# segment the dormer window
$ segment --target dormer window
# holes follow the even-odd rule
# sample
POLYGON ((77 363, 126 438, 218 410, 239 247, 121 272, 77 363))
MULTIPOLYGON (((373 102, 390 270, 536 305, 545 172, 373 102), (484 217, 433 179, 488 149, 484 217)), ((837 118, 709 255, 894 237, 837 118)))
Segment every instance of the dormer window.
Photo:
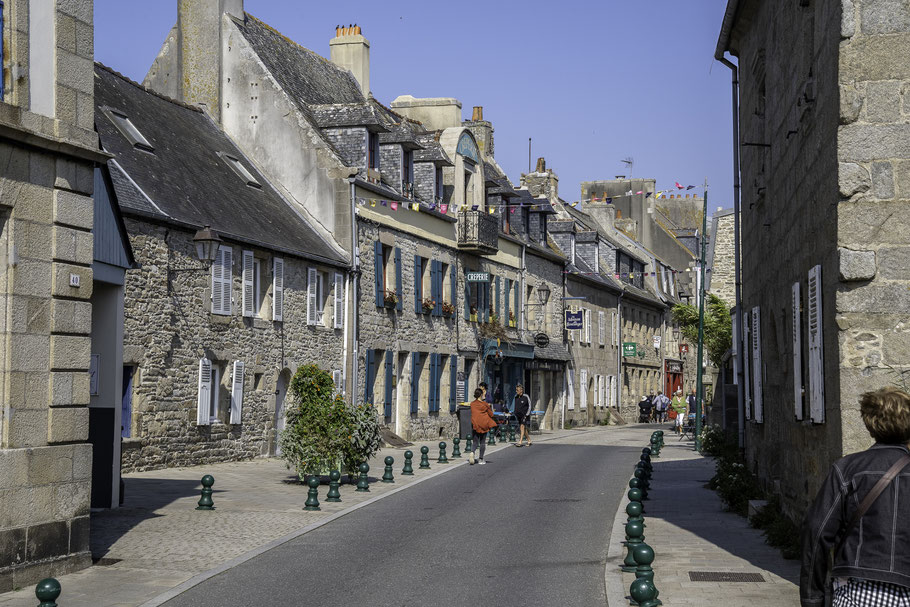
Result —
POLYGON ((233 156, 219 152, 219 155, 244 182, 249 186, 260 190, 262 186, 247 168, 242 164, 240 160, 233 156))
POLYGON ((401 158, 402 158, 401 174, 402 180, 402 193, 408 197, 412 197, 413 193, 414 174, 413 151, 409 150, 403 150, 401 158))
POLYGON ((368 132, 368 152, 367 165, 368 169, 379 170, 380 166, 380 160, 379 137, 378 133, 368 132))
POLYGON ((153 153, 154 148, 131 121, 129 117, 123 113, 112 109, 107 109, 106 113, 114 125, 121 133, 135 148, 153 153))

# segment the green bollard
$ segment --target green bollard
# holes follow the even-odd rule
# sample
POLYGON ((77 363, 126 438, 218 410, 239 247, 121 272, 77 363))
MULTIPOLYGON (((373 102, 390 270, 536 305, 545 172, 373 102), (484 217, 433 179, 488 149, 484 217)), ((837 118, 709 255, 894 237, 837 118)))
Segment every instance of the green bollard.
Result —
POLYGON ((643 533, 644 529, 642 524, 634 521, 629 521, 626 525, 625 529, 626 535, 629 539, 625 542, 627 549, 627 554, 621 566, 622 571, 633 572, 636 570, 637 564, 634 559, 633 551, 635 547, 641 543, 644 539, 643 533))
POLYGON ((645 468, 648 470, 649 474, 653 474, 653 466, 650 460, 650 455, 642 454, 640 458, 640 462, 644 464, 645 468))
POLYGON ((304 510, 309 511, 317 511, 321 510, 318 499, 318 490, 320 483, 319 479, 316 475, 312 475, 307 482, 308 488, 308 496, 306 500, 304 510))
POLYGON ((427 446, 423 446, 420 448, 421 456, 420 462, 419 469, 430 469, 430 465, 428 457, 429 448, 427 446))
POLYGON ((438 446, 439 446, 439 456, 436 463, 449 463, 446 454, 446 442, 440 442, 438 446))
POLYGON ((473 434, 469 432, 466 437, 465 442, 465 452, 468 453, 472 452, 473 448, 472 442, 473 438, 473 434))
POLYGON ((664 431, 661 430, 656 432, 659 440, 659 443, 660 447, 664 447, 664 431))
POLYGON ((341 474, 336 470, 332 470, 329 475, 330 480, 329 487, 325 502, 341 502, 339 487, 341 474))
POLYGON ((493 446, 496 444, 495 437, 496 430, 494 427, 494 429, 490 431, 486 434, 488 435, 488 440, 487 445, 489 446, 493 446))
POLYGON ((56 599, 60 596, 62 590, 59 582, 54 578, 45 578, 36 585, 35 592, 36 597, 40 602, 38 607, 57 607, 56 599))
POLYGON ((660 448, 659 439, 656 437, 651 437, 651 448, 652 454, 651 452, 652 457, 656 458, 660 458, 660 448))
POLYGON ((515 443, 516 441, 515 430, 514 424, 510 423, 509 426, 509 442, 511 443, 515 443))
POLYGON ((212 475, 204 475, 201 480, 203 487, 201 493, 201 497, 197 504, 196 510, 214 510, 212 495, 213 493, 212 487, 215 481, 212 475))
POLYGON ((384 473, 381 482, 386 483, 394 483, 393 466, 394 462, 394 458, 391 456, 387 456, 384 460, 385 466, 384 473))
MULTIPOLYGON (((653 585, 654 583, 654 573, 651 565, 654 559, 654 553, 652 548, 642 541, 642 542, 635 546, 633 550, 633 558, 637 565, 635 573, 637 579, 644 579, 653 585)), ((654 599, 656 599, 659 592, 655 592, 654 599)))
POLYGON ((656 593, 656 589, 649 581, 642 579, 637 579, 630 585, 630 595, 633 601, 640 607, 656 607, 662 603, 654 600, 656 593))
POLYGON ((356 492, 369 492, 368 472, 370 468, 368 463, 364 462, 359 465, 359 472, 360 470, 359 478, 357 484, 356 492))
POLYGON ((650 476, 647 472, 643 467, 639 465, 636 468, 633 474, 635 478, 639 479, 643 483, 646 490, 650 488, 650 476))
POLYGON ((403 466, 402 475, 414 475, 412 464, 413 452, 407 449, 404 454, 405 461, 403 466))
POLYGON ((648 492, 643 482, 638 479, 633 477, 629 480, 628 485, 631 489, 638 489, 641 491, 641 495, 642 499, 639 501, 644 501, 648 500, 648 492))
POLYGON ((632 521, 640 523, 644 526, 644 520, 642 516, 642 506, 640 502, 634 501, 630 501, 627 505, 625 510, 629 518, 628 518, 627 522, 632 522, 632 521))
POLYGON ((460 438, 456 437, 453 440, 453 450, 451 456, 453 459, 461 457, 460 446, 460 438))

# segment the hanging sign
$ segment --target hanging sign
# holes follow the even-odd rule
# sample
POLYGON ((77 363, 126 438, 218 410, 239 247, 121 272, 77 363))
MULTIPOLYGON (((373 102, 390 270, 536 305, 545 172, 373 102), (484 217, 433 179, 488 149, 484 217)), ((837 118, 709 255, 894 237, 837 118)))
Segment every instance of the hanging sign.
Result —
POLYGON ((539 333, 535 335, 534 339, 536 347, 544 348, 548 346, 550 342, 549 336, 544 333, 539 333))
POLYGON ((490 282, 490 276, 489 272, 466 272, 466 278, 467 282, 490 282))
POLYGON ((623 342, 622 346, 623 352, 623 357, 633 356, 633 357, 637 355, 637 342, 623 342))
POLYGON ((660 335, 655 335, 653 338, 653 345, 655 349, 660 349, 661 345, 661 340, 662 336, 660 335))
POLYGON ((456 377, 456 402, 466 402, 466 376, 464 372, 457 372, 456 377))
POLYGON ((584 310, 573 311, 567 310, 565 312, 565 324, 567 330, 582 330, 584 326, 584 310))

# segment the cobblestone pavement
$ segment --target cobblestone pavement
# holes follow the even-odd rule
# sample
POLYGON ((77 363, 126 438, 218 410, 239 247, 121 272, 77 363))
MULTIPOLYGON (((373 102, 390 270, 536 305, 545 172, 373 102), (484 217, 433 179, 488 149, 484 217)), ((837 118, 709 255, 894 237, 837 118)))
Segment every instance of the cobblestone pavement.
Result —
MULTIPOLYGON (((723 605, 727 607, 773 607, 798 605, 799 561, 783 559, 779 551, 767 545, 760 531, 750 527, 746 519, 725 510, 719 496, 704 486, 714 474, 714 460, 694 453, 692 441, 680 441, 664 427, 665 445, 659 458, 651 460, 654 467, 649 498, 645 503, 646 543, 656 552, 653 567, 660 600, 666 605, 723 605), (764 582, 691 582, 689 572, 727 572, 760 574, 764 582)), ((619 567, 626 553, 622 545, 628 499, 624 499, 616 515, 607 562, 606 579, 610 606, 626 605, 629 588, 635 578, 633 573, 620 573, 619 567)), ((616 433, 637 436, 639 444, 644 448, 655 426, 617 428, 616 433)), ((629 461, 630 478, 637 461, 629 461)))

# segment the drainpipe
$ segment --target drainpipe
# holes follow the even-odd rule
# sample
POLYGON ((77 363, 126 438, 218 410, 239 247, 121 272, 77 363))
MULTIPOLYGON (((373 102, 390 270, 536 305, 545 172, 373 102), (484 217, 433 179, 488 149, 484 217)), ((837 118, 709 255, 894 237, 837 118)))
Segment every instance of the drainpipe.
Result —
MULTIPOLYGON (((346 291, 346 312, 348 308, 348 294, 353 305, 357 305, 359 299, 357 295, 359 284, 360 264, 359 249, 357 238, 355 183, 353 177, 348 179, 350 186, 351 235, 351 270, 348 281, 349 287, 346 291)), ((356 404, 358 371, 358 357, 359 353, 358 342, 358 327, 359 309, 351 311, 351 323, 350 342, 345 334, 345 357, 350 349, 351 373, 351 402, 356 404)), ((345 333, 347 333, 348 322, 345 322, 345 333)))
POLYGON ((622 354, 622 302, 624 294, 624 290, 620 286, 621 290, 618 296, 617 307, 617 348, 616 352, 617 356, 617 377, 616 381, 617 401, 617 412, 621 411, 622 377, 622 363, 623 359, 622 354))
POLYGON ((741 199, 740 164, 739 122, 739 92, 738 67, 720 54, 715 58, 731 70, 732 99, 733 161, 734 195, 734 255, 735 277, 735 305, 737 316, 737 321, 733 337, 736 341, 737 373, 736 381, 737 389, 738 444, 742 450, 745 446, 745 438, 744 425, 745 420, 744 399, 744 384, 743 377, 744 353, 742 341, 742 324, 743 320, 741 267, 740 254, 740 221, 741 199))

